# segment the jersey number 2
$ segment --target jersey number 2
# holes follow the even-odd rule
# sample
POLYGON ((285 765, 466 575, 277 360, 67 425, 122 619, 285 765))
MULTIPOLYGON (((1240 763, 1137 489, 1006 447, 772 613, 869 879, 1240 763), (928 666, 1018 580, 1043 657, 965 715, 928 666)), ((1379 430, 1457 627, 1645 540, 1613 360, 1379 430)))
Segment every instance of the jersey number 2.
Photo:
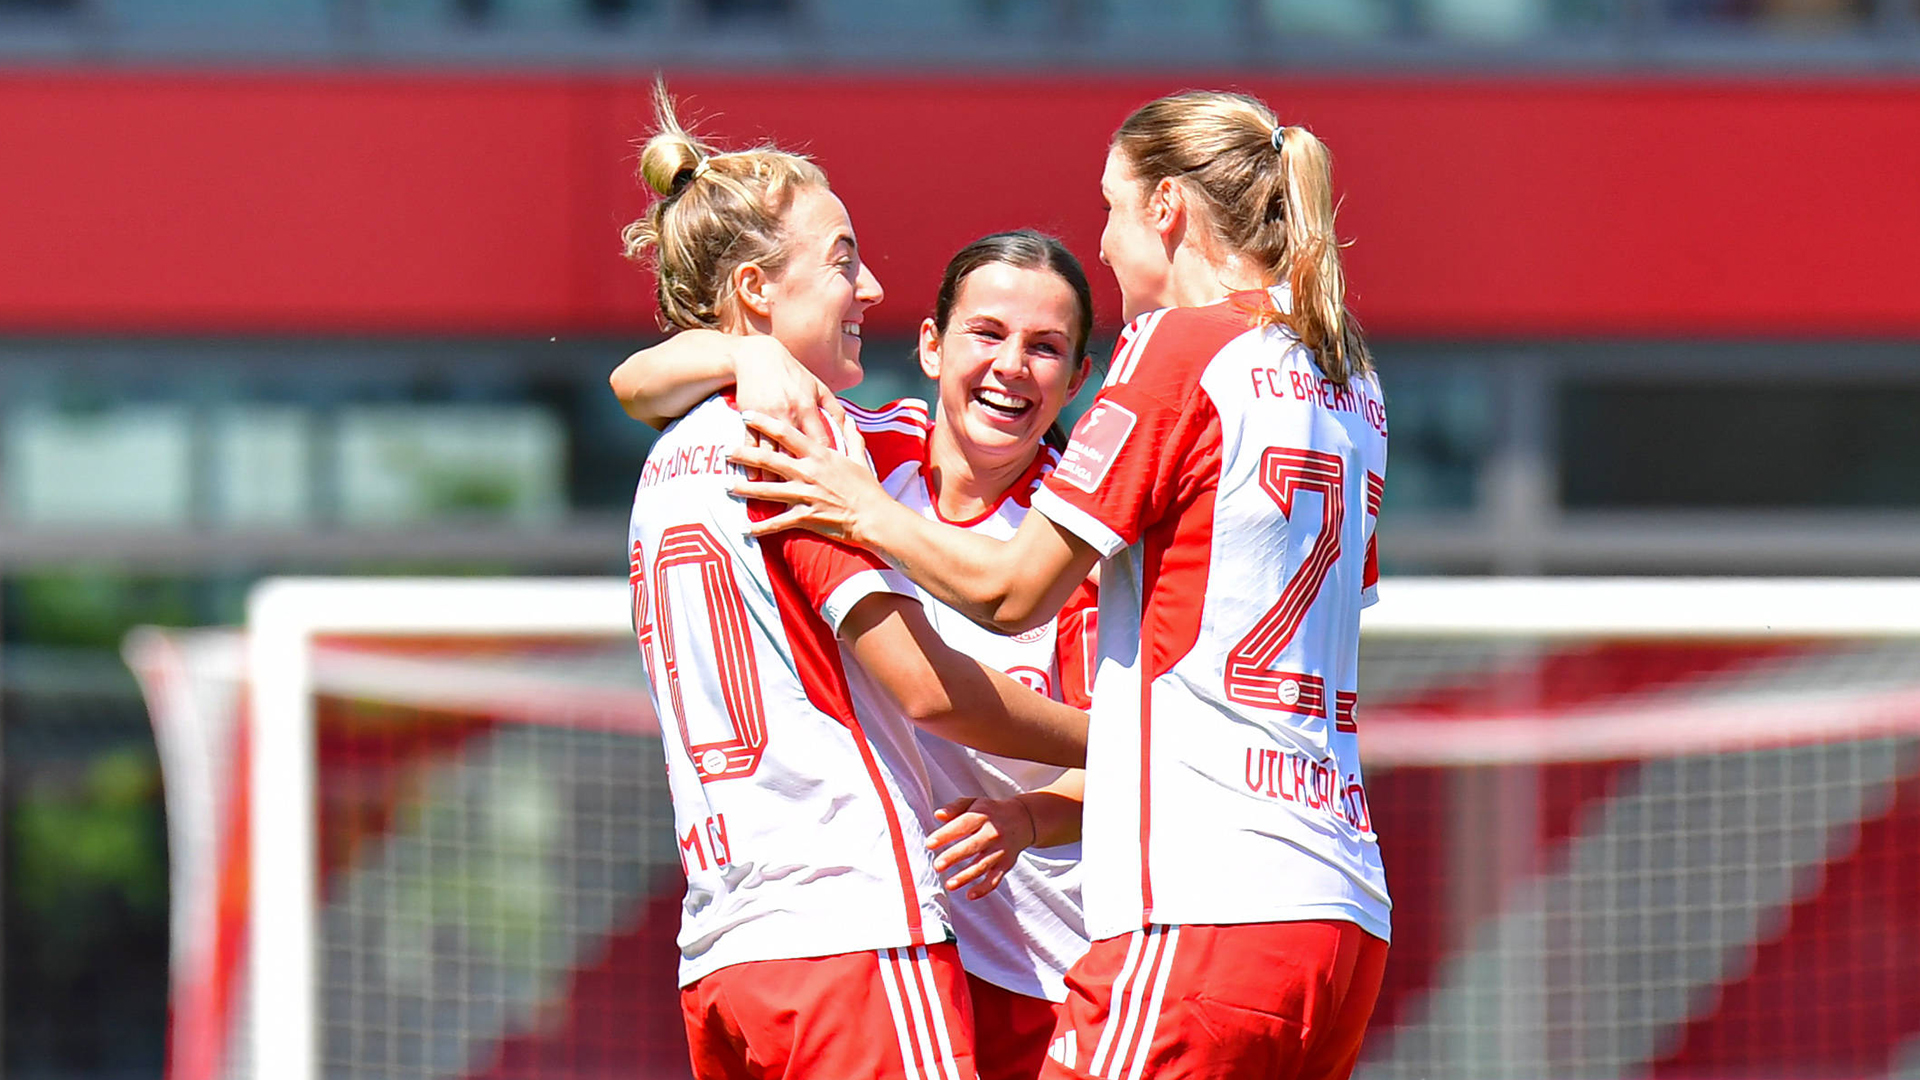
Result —
POLYGON ((677 525, 664 531, 650 571, 652 611, 648 612, 648 582, 642 574, 643 558, 637 542, 631 555, 630 572, 639 645, 653 675, 649 642, 657 634, 667 695, 682 739, 702 783, 751 775, 763 757, 767 733, 756 660, 748 626, 745 600, 733 575, 730 556, 703 525, 677 525), (695 574, 708 616, 714 663, 731 731, 731 738, 694 744, 689 733, 669 601, 668 574, 695 574))
MULTIPOLYGON (((1295 496, 1303 491, 1320 494, 1320 528, 1300 567, 1286 582, 1278 599, 1227 656, 1225 686, 1227 698, 1238 703, 1310 716, 1326 716, 1326 686, 1320 675, 1271 669, 1271 665, 1291 643, 1341 553, 1341 534, 1345 516, 1344 465, 1340 456, 1322 451, 1267 448, 1260 461, 1259 484, 1290 520, 1295 496)), ((1350 718, 1352 706, 1343 699, 1342 715, 1350 718)))

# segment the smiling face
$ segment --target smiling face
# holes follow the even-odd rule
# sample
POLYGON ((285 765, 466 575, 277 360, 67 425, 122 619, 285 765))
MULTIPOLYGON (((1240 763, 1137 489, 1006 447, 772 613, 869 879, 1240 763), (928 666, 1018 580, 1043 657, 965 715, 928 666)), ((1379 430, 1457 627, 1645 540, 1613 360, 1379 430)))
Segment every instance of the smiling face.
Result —
POLYGON ((986 263, 961 280, 944 333, 929 318, 922 325, 920 356, 924 372, 939 383, 938 422, 968 456, 1007 457, 1032 454, 1049 426, 1078 389, 1087 369, 1075 337, 1082 313, 1074 289, 1057 274, 1045 269, 1024 269, 1004 263, 986 263))
POLYGON ((837 394, 861 382, 861 327, 867 309, 883 300, 883 290, 861 259, 848 213, 838 197, 824 187, 810 186, 797 190, 783 221, 787 260, 780 273, 766 284, 769 331, 808 369, 837 394))
POLYGON ((1164 237, 1157 227, 1153 216, 1160 208, 1155 205, 1150 189, 1140 181, 1118 145, 1110 149, 1100 186, 1108 217, 1100 241, 1100 260, 1112 269, 1122 296, 1123 319, 1129 321, 1144 312, 1169 305, 1172 265, 1164 237))

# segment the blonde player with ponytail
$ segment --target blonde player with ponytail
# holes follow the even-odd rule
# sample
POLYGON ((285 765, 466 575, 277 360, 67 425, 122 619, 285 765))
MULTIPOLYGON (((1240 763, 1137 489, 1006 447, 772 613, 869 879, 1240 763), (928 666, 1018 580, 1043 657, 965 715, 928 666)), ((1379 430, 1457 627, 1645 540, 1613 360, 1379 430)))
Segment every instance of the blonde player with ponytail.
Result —
POLYGON ((1191 91, 1151 102, 1128 117, 1113 136, 1100 188, 1109 210, 1100 253, 1118 279, 1127 318, 1106 383, 1013 539, 997 542, 908 513, 857 471, 778 418, 748 417, 748 423, 799 455, 746 446, 734 458, 782 477, 736 484, 738 493, 794 504, 756 529, 804 526, 876 550, 949 605, 1009 633, 1047 620, 1101 560, 1099 661, 1087 762, 1083 890, 1092 949, 1074 969, 1043 1077, 1255 1077, 1342 1080, 1352 1072, 1385 966, 1391 907, 1365 794, 1356 736, 1359 616, 1374 592, 1373 535, 1386 464, 1387 421, 1370 354, 1345 302, 1328 152, 1317 138, 1245 95, 1191 91))

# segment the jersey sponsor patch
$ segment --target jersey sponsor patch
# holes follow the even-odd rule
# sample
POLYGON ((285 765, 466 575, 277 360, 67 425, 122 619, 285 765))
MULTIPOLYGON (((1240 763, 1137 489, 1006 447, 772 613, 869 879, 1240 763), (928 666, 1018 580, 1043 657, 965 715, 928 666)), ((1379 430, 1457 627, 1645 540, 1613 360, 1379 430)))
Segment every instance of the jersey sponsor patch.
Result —
POLYGON ((1074 428, 1065 454, 1055 469, 1055 474, 1071 485, 1092 494, 1104 479, 1118 453, 1137 424, 1137 414, 1108 399, 1096 403, 1074 428))

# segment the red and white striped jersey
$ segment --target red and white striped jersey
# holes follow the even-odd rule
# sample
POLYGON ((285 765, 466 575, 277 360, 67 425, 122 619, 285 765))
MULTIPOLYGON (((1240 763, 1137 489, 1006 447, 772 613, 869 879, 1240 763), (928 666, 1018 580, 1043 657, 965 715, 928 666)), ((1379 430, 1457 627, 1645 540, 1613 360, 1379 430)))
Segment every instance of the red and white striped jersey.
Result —
MULTIPOLYGON (((1080 892, 1080 844, 1026 850, 998 888, 977 901, 949 894, 963 965, 970 974, 1015 993, 1057 1001, 1066 998, 1065 973, 1088 948, 1080 892)), ((1055 699, 1086 709, 1091 680, 1091 633, 1096 623, 1093 588, 1084 585, 1055 621, 1016 636, 992 633, 924 592, 919 594, 931 624, 947 644, 1055 699)), ((931 520, 944 520, 935 505, 926 469, 929 422, 925 403, 906 398, 876 411, 845 406, 861 433, 882 484, 895 499, 931 520)), ((986 753, 917 730, 936 807, 966 795, 1002 799, 1053 783, 1065 769, 986 753)), ((1044 447, 1031 468, 1012 485, 995 506, 975 520, 947 522, 1000 540, 1010 539, 1026 515, 1031 496, 1060 454, 1044 447)))
POLYGON ((1085 836, 1088 927, 1096 941, 1153 924, 1223 924, 1314 919, 1345 919, 1384 939, 1388 936, 1390 902, 1366 799, 1355 731, 1359 619, 1375 588, 1373 536, 1385 471, 1387 426, 1379 383, 1370 375, 1336 387, 1288 330, 1260 325, 1261 311, 1287 300, 1283 289, 1238 294, 1209 306, 1151 311, 1122 334, 1109 378, 1032 507, 1102 552, 1098 661, 1089 745, 1085 836))
POLYGON ((715 396, 666 429, 648 456, 636 492, 628 539, 635 627, 661 723, 680 854, 688 882, 679 937, 681 985, 732 964, 922 945, 952 936, 923 839, 930 816, 927 781, 911 726, 840 644, 836 628, 859 601, 879 591, 914 596, 914 585, 869 554, 796 529, 759 541, 744 535, 750 519, 777 512, 771 505, 745 505, 727 492, 740 470, 725 459, 746 438, 745 426, 729 400, 715 396))

